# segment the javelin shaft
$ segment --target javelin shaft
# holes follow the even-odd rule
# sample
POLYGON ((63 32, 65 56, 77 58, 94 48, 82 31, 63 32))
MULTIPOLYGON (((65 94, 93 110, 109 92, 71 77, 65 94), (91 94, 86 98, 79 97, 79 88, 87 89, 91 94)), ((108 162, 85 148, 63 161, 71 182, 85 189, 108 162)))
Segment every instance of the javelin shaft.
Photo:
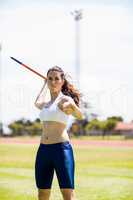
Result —
POLYGON ((24 67, 28 69, 42 78, 46 80, 47 80, 47 78, 38 72, 26 65, 13 57, 10 57, 10 58, 18 63, 24 67))

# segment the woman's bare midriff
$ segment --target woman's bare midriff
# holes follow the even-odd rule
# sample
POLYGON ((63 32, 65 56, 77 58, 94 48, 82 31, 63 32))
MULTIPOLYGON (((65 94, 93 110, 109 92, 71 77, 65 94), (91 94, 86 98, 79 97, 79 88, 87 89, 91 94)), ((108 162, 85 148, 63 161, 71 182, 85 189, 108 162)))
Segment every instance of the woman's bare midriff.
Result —
POLYGON ((46 122, 42 122, 42 126, 43 132, 41 137, 41 141, 40 142, 44 144, 51 144, 63 142, 68 141, 70 140, 68 134, 66 130, 66 125, 62 123, 53 121, 44 121, 46 122))

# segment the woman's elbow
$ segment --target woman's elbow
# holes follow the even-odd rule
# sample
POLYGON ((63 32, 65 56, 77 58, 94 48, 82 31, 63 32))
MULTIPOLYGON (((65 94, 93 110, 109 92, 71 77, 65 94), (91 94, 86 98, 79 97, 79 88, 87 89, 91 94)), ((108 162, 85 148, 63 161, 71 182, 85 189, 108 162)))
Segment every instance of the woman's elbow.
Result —
POLYGON ((34 106, 40 110, 41 110, 41 105, 40 104, 35 102, 34 105, 34 106))

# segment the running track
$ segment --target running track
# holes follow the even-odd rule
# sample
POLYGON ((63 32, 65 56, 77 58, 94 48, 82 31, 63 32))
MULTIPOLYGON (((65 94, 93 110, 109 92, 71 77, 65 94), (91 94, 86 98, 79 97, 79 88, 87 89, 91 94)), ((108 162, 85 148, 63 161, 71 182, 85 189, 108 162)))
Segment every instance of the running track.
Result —
MULTIPOLYGON (((133 147, 133 141, 131 140, 86 140, 76 139, 72 139, 71 142, 74 146, 79 147, 99 146, 102 147, 106 146, 107 147, 133 147)), ((15 144, 13 143, 18 144, 39 144, 40 140, 39 138, 0 138, 0 144, 15 144)))

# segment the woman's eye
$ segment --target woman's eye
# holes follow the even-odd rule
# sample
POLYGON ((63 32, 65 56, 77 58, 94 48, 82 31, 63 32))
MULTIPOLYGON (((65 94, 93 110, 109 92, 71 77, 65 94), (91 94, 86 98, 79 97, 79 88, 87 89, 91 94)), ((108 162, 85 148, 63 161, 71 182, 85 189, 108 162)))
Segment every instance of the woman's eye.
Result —
POLYGON ((48 80, 52 81, 53 80, 58 81, 60 79, 58 77, 52 78, 53 77, 48 77, 48 80))

